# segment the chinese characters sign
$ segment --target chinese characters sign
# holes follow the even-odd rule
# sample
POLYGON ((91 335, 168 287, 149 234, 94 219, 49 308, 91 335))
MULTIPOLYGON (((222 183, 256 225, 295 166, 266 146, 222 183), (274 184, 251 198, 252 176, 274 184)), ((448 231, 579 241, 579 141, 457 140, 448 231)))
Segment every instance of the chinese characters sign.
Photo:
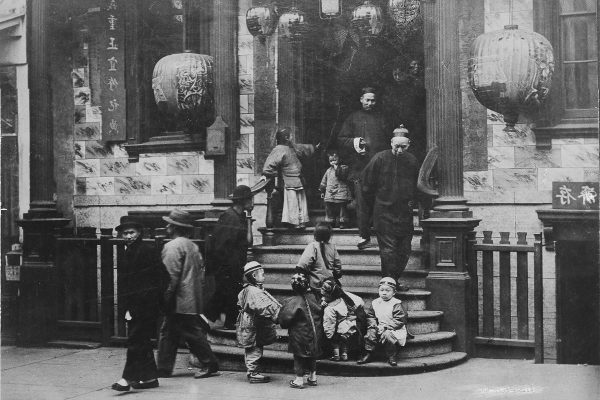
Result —
POLYGON ((552 195, 553 199, 552 208, 557 209, 570 209, 579 210, 598 209, 598 204, 599 182, 553 182, 552 195))
POLYGON ((102 137, 102 141, 117 141, 126 139, 125 86, 124 25, 124 14, 125 0, 102 0, 101 26, 102 32, 99 49, 99 59, 101 82, 102 137))

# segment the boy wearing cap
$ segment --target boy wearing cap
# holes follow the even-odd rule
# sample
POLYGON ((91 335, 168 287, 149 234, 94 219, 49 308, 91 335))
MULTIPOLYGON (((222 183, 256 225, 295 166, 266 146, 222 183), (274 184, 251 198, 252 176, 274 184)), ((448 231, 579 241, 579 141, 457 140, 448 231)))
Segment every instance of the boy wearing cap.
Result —
POLYGON ((396 282, 393 278, 385 277, 379 281, 379 297, 371 302, 365 309, 367 316, 367 332, 365 336, 365 354, 357 363, 362 364, 370 362, 372 358, 372 353, 379 342, 384 344, 388 358, 388 361, 391 366, 397 366, 396 358, 398 347, 405 346, 407 337, 406 316, 401 301, 394 296, 396 292, 396 282))
POLYGON ((143 225, 129 216, 123 216, 115 229, 125 241, 126 248, 124 252, 123 263, 119 265, 120 295, 119 301, 123 306, 128 326, 127 356, 121 379, 112 385, 112 389, 118 391, 129 391, 131 387, 135 389, 146 389, 155 388, 159 386, 157 369, 152 349, 151 338, 155 331, 162 295, 169 281, 169 276, 161 262, 160 257, 154 246, 142 242, 143 225))
POLYGON ((244 276, 248 282, 238 296, 238 306, 240 310, 238 318, 237 331, 237 339, 240 346, 245 348, 245 361, 247 368, 247 377, 250 383, 265 383, 271 379, 258 371, 258 365, 263 353, 263 346, 275 343, 276 337, 275 323, 282 305, 262 287, 265 280, 265 274, 262 265, 255 261, 251 261, 244 266, 244 276))

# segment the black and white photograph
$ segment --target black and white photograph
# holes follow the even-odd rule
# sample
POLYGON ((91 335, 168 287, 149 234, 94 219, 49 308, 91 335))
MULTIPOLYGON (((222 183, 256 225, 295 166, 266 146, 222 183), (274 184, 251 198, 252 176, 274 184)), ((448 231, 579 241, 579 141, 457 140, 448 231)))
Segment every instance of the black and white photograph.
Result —
POLYGON ((597 0, 0 0, 0 296, 0 399, 13 400, 109 399, 127 395, 148 399, 218 399, 237 400, 409 398, 413 400, 600 399, 600 176, 597 0))

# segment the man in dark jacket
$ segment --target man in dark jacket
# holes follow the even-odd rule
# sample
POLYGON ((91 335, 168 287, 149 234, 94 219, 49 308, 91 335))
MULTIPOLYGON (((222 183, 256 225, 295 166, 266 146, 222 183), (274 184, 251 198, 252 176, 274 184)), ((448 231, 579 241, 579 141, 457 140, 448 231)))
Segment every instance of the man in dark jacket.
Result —
POLYGON ((214 269, 215 285, 215 292, 207 309, 207 316, 214 321, 222 317, 224 329, 235 329, 235 323, 238 312, 237 305, 238 295, 242 288, 243 274, 243 268, 247 261, 247 251, 251 241, 252 232, 249 228, 249 219, 246 212, 250 213, 253 208, 253 195, 250 188, 244 184, 236 187, 230 197, 234 204, 221 215, 213 231, 211 258, 212 269, 214 269))
MULTIPOLYGON (((388 276, 398 280, 406 266, 410 255, 413 230, 413 218, 412 214, 415 197, 417 193, 417 181, 419 169, 417 159, 411 154, 406 151, 411 143, 407 137, 394 137, 391 141, 391 150, 386 150, 376 154, 365 168, 362 175, 363 187, 363 194, 368 208, 371 212, 380 250, 382 269, 382 276, 388 276)), ((400 290, 407 290, 407 286, 399 285, 400 290)))
POLYGON ((139 388, 154 388, 159 386, 157 379, 158 375, 151 342, 151 338, 156 331, 156 325, 163 293, 169 281, 169 276, 155 247, 142 241, 142 235, 143 227, 140 223, 128 216, 123 216, 115 229, 124 238, 126 247, 122 263, 118 267, 119 279, 122 284, 119 299, 125 311, 125 318, 128 322, 127 357, 121 380, 112 385, 112 389, 119 391, 128 391, 130 387, 139 388))
POLYGON ((346 118, 338 135, 337 146, 342 153, 343 158, 350 166, 348 180, 354 184, 354 190, 357 221, 360 235, 362 239, 357 246, 362 249, 370 246, 370 213, 363 199, 362 192, 361 174, 364 168, 375 154, 388 148, 392 135, 392 131, 386 122, 384 116, 375 109, 377 102, 377 96, 374 89, 370 87, 362 88, 362 95, 360 99, 362 109, 354 112, 346 118))

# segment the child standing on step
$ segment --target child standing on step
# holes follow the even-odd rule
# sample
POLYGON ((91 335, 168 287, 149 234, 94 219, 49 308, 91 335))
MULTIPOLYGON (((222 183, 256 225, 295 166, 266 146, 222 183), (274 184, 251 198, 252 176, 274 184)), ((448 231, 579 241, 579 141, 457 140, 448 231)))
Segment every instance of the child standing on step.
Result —
POLYGON ((326 221, 331 223, 335 227, 336 225, 343 229, 347 227, 348 217, 347 205, 352 199, 351 189, 346 178, 348 167, 344 165, 340 165, 340 160, 337 152, 331 152, 328 156, 330 167, 325 173, 320 184, 321 197, 324 199, 326 211, 326 221))
POLYGON ((247 369, 247 377, 250 383, 264 383, 269 382, 270 378, 260 373, 258 369, 264 346, 274 343, 277 337, 275 327, 281 307, 280 303, 262 287, 265 280, 265 274, 262 265, 255 261, 250 261, 244 267, 244 277, 248 282, 238 296, 238 306, 240 310, 237 322, 237 339, 240 346, 245 348, 245 362, 247 369))
POLYGON ((406 344, 407 335, 406 320, 406 314, 402 305, 401 301, 394 296, 396 292, 396 281, 390 277, 383 277, 379 283, 379 297, 373 300, 370 305, 365 306, 367 318, 367 332, 364 338, 365 342, 364 347, 365 352, 362 358, 358 362, 358 364, 363 364, 371 361, 373 352, 378 343, 382 343, 385 347, 386 353, 388 357, 388 363, 392 366, 396 366, 397 362, 396 358, 398 349, 406 344))
POLYGON ((289 344, 288 351, 293 354, 296 378, 289 381, 290 388, 304 389, 304 379, 306 374, 306 383, 311 386, 317 386, 316 361, 321 354, 321 345, 323 328, 322 323, 322 309, 314 293, 310 287, 309 281, 304 274, 296 273, 291 277, 291 285, 295 295, 287 300, 280 311, 279 322, 282 328, 287 328, 289 333, 289 344))
POLYGON ((349 292, 342 290, 341 286, 332 279, 326 279, 321 286, 321 294, 323 297, 324 308, 323 325, 324 332, 326 337, 332 346, 333 354, 329 359, 333 361, 347 361, 348 357, 349 339, 359 331, 359 324, 357 324, 357 310, 363 314, 364 301, 359 297, 349 292))
POLYGON ((336 246, 330 241, 333 231, 330 224, 326 222, 319 222, 316 226, 314 232, 314 240, 307 245, 296 266, 297 271, 303 273, 309 277, 311 287, 316 295, 319 296, 322 282, 328 278, 340 279, 342 275, 342 264, 336 246))

